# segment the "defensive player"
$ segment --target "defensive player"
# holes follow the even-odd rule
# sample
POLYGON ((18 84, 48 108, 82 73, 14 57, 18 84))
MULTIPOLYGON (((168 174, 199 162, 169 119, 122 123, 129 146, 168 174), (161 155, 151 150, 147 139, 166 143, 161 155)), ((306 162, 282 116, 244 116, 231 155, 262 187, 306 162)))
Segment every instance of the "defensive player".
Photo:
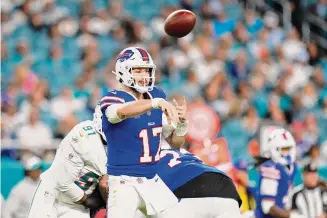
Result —
POLYGON ((57 150, 56 156, 50 168, 41 175, 41 180, 34 196, 28 218, 70 218, 74 217, 83 218, 90 218, 90 213, 89 208, 96 208, 102 204, 100 196, 95 190, 102 176, 106 174, 106 169, 105 165, 107 160, 103 139, 95 127, 101 128, 101 119, 95 113, 94 121, 84 121, 75 126, 63 140, 57 150), (100 125, 96 125, 96 119, 100 119, 100 125))
POLYGON ((259 179, 257 188, 255 218, 289 218, 297 217, 296 213, 290 214, 285 208, 288 198, 288 194, 292 187, 295 173, 297 168, 295 163, 296 151, 296 144, 292 135, 286 130, 281 128, 277 128, 270 133, 268 137, 269 156, 259 167, 259 179))
POLYGON ((165 100, 165 94, 161 89, 154 86, 155 80, 155 66, 149 53, 141 48, 131 47, 123 50, 118 56, 116 61, 115 72, 116 78, 121 84, 120 89, 114 90, 102 97, 101 102, 101 109, 103 113, 103 128, 107 141, 108 161, 107 168, 109 176, 108 218, 132 218, 137 209, 146 209, 146 213, 150 215, 158 213, 168 208, 177 203, 177 199, 169 189, 155 173, 156 165, 160 158, 160 141, 161 133, 165 132, 165 128, 177 127, 171 134, 165 136, 169 142, 174 147, 179 147, 184 143, 187 130, 187 122, 185 118, 186 108, 185 102, 181 105, 172 105, 165 100), (163 114, 165 114, 170 125, 163 126, 163 114))

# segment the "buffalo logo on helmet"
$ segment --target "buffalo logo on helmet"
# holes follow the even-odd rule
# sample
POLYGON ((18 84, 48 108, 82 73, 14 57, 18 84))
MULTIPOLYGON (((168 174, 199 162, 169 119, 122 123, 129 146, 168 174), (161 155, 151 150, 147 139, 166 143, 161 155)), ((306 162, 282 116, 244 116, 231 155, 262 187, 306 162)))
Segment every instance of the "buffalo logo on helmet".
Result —
POLYGON ((127 50, 126 50, 117 57, 117 61, 123 62, 131 58, 134 54, 135 53, 131 50, 129 49, 127 50))

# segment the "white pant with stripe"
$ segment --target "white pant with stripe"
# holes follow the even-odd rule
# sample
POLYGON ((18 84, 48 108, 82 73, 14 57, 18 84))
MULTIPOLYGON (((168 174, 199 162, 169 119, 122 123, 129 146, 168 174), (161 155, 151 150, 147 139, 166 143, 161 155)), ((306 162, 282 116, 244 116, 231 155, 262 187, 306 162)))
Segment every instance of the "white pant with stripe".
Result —
POLYGON ((56 199, 56 194, 53 188, 41 180, 35 193, 30 209, 29 214, 27 218, 71 218, 75 217, 82 218, 90 218, 89 209, 85 209, 82 205, 73 205, 67 204, 60 202, 56 199))

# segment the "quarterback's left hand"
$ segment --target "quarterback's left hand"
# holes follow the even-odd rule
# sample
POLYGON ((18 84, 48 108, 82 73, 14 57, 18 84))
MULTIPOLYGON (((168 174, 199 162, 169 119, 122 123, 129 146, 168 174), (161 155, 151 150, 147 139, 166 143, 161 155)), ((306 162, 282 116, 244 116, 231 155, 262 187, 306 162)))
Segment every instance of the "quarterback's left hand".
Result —
POLYGON ((174 98, 173 100, 173 104, 175 107, 178 114, 179 122, 184 123, 187 119, 187 105, 185 97, 183 97, 182 102, 179 104, 174 98))

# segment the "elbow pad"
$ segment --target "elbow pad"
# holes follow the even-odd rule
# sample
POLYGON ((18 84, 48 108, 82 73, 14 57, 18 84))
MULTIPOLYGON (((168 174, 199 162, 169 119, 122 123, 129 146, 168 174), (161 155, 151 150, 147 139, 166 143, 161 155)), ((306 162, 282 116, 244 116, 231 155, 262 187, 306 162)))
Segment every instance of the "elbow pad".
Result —
POLYGON ((121 104, 114 104, 110 106, 105 110, 105 114, 107 118, 110 123, 115 124, 120 122, 124 119, 122 119, 118 116, 117 111, 117 110, 124 105, 121 104))

